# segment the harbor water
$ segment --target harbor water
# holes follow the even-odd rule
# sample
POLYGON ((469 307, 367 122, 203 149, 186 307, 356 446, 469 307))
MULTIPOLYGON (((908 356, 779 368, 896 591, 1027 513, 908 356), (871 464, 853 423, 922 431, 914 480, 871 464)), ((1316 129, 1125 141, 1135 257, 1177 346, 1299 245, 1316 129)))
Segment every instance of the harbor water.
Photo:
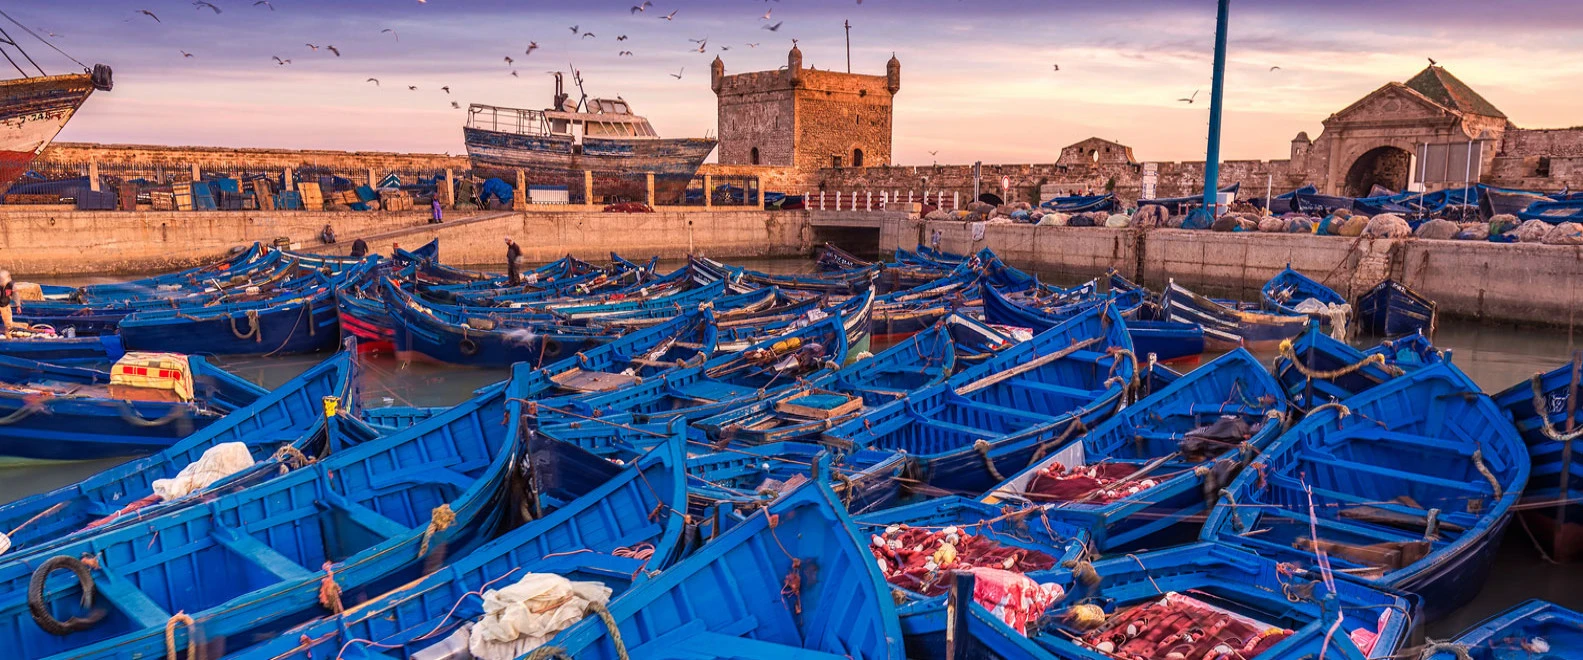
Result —
MULTIPOLYGON (((1471 376, 1486 392, 1496 392, 1567 360, 1580 339, 1565 328, 1525 328, 1442 318, 1434 342, 1437 347, 1451 352, 1454 363, 1471 376)), ((1427 628, 1430 638, 1443 639, 1513 605, 1532 598, 1546 599, 1572 609, 1583 609, 1583 569, 1547 563, 1518 520, 1512 523, 1501 547, 1493 575, 1473 602, 1427 628)), ((474 390, 506 378, 508 370, 469 368, 398 360, 388 355, 364 355, 359 361, 361 393, 365 407, 402 406, 449 406, 469 398, 474 390)), ((71 484, 125 460, 113 459, 0 467, 0 503, 71 484)), ((265 387, 276 387, 316 363, 322 356, 302 355, 278 358, 246 357, 214 359, 217 364, 265 387)), ((769 259, 732 261, 757 270, 780 273, 813 272, 812 261, 769 259)), ((76 278, 55 283, 81 285, 98 279, 76 278)), ((1257 355, 1266 365, 1274 361, 1274 352, 1257 355)), ((1170 365, 1181 370, 1192 369, 1198 361, 1170 365)), ((1363 347, 1372 343, 1364 337, 1354 342, 1363 347)), ((661 263, 663 268, 682 265, 661 263)))

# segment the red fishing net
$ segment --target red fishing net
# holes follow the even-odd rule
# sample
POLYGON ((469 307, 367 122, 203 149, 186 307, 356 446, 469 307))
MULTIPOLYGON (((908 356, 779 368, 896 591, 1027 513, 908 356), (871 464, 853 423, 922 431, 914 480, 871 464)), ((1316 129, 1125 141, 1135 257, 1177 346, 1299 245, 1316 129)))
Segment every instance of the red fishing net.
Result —
POLYGON ((1021 573, 1052 569, 1056 559, 1043 552, 1001 544, 982 535, 975 535, 955 527, 949 527, 936 531, 893 524, 882 534, 872 536, 870 549, 876 558, 888 582, 898 587, 931 596, 945 593, 949 587, 950 571, 986 567, 1021 573))
POLYGON ((1291 635, 1293 631, 1276 627, 1227 611, 1186 595, 1172 592, 1155 601, 1141 604, 1111 616, 1103 626, 1084 635, 1081 642, 1096 650, 1130 660, 1160 660, 1184 658, 1201 659, 1251 659, 1291 635))
POLYGON ((1141 479, 1133 481, 1123 481, 1139 469, 1135 465, 1105 462, 1068 468, 1058 462, 1053 462, 1048 466, 1038 471, 1029 482, 1026 491, 1032 498, 1040 500, 1080 501, 1097 504, 1110 503, 1154 486, 1159 482, 1153 479, 1141 479))

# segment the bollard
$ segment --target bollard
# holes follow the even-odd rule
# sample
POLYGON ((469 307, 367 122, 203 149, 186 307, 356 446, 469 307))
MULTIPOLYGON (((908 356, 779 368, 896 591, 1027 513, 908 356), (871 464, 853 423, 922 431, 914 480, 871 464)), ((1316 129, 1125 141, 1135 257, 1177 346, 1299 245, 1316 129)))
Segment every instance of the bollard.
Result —
POLYGON ((960 192, 953 192, 953 199, 952 210, 956 210, 960 208, 959 199, 960 192))
POLYGON ((865 191, 865 211, 872 211, 873 205, 873 200, 872 191, 865 191))
POLYGON ((826 193, 822 190, 819 197, 819 210, 823 211, 826 210, 826 193))
POLYGON ((840 212, 841 208, 842 192, 838 190, 835 194, 835 210, 840 212))

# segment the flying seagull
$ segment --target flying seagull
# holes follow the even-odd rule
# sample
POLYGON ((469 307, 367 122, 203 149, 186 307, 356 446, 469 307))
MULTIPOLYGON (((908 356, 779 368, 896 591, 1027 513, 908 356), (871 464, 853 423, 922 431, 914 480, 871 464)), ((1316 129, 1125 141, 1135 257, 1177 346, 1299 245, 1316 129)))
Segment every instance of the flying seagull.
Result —
POLYGON ((580 32, 580 25, 574 25, 569 27, 570 30, 574 35, 580 32))
POLYGON ((409 91, 417 91, 417 86, 413 85, 409 85, 408 87, 409 91))
POLYGON ((535 50, 539 48, 539 45, 534 41, 530 41, 530 43, 526 51, 525 50, 525 55, 530 55, 535 50))
POLYGON ((1194 103, 1196 99, 1196 95, 1200 90, 1195 90, 1192 95, 1188 98, 1182 98, 1176 99, 1180 102, 1184 102, 1190 104, 1194 103))
POLYGON ((274 11, 274 8, 272 4, 269 0, 259 0, 255 2, 254 1, 253 6, 260 6, 260 5, 268 7, 270 11, 274 11))
POLYGON ((381 30, 381 33, 391 33, 395 39, 395 40, 399 42, 399 35, 396 31, 392 29, 387 28, 381 30))
POLYGON ((150 17, 157 22, 163 23, 155 14, 148 10, 144 9, 139 9, 138 13, 146 15, 150 17))
POLYGON ((452 101, 450 106, 454 109, 460 109, 458 102, 452 101))
POLYGON ((618 41, 624 41, 628 39, 628 36, 623 34, 624 35, 618 35, 617 40, 618 41))
POLYGON ((211 3, 201 0, 195 0, 192 4, 197 10, 206 7, 211 8, 216 15, 222 13, 221 9, 211 3))
POLYGON ((380 86, 380 81, 376 78, 369 78, 364 82, 371 82, 375 84, 376 86, 380 86))
POLYGON ((333 53, 336 57, 340 57, 341 55, 340 51, 336 47, 332 45, 328 45, 324 48, 333 53))
POLYGON ((1053 71, 1057 71, 1056 72, 1060 71, 1060 69, 1059 64, 1053 64, 1053 71))
POLYGON ((682 79, 682 74, 686 67, 682 67, 676 74, 667 74, 679 80, 682 79))
POLYGON ((768 20, 771 16, 773 9, 773 7, 765 12, 760 18, 760 20, 768 20))
POLYGON ((664 16, 658 17, 664 20, 673 21, 674 17, 679 10, 674 10, 668 14, 664 16))
POLYGON ((442 86, 440 89, 449 95, 451 92, 449 86, 442 86))
POLYGON ((1430 65, 1431 66, 1435 66, 1438 64, 1436 60, 1431 57, 1427 58, 1430 65))
POLYGON ((514 77, 519 77, 517 71, 513 70, 509 74, 514 77))
POLYGON ((510 56, 506 56, 505 58, 504 56, 504 61, 509 65, 513 64, 514 63, 514 59, 510 56))
POLYGON ((761 26, 761 30, 762 29, 768 30, 774 32, 779 30, 782 25, 784 21, 782 21, 774 24, 770 24, 761 26))
POLYGON ((195 57, 190 53, 186 51, 182 50, 183 51, 180 51, 184 58, 190 58, 195 57))
POLYGON ((760 44, 755 42, 756 43, 748 43, 745 45, 751 48, 755 48, 760 44))
POLYGON ((632 14, 644 12, 648 7, 652 6, 653 3, 648 0, 646 0, 639 5, 632 6, 630 12, 632 14))
POLYGON ((293 61, 290 59, 282 59, 276 56, 272 58, 277 62, 277 65, 282 66, 288 65, 293 61))
POLYGON ((631 51, 624 51, 626 50, 618 52, 618 56, 633 56, 633 52, 631 51))
POLYGON ((581 35, 581 38, 597 37, 594 33, 590 32, 586 32, 581 35))
POLYGON ((1271 72, 1279 70, 1283 69, 1279 66, 1271 66, 1269 69, 1270 73, 1271 72))
POLYGON ((319 46, 310 43, 306 43, 305 46, 309 48, 316 53, 319 48, 319 46))

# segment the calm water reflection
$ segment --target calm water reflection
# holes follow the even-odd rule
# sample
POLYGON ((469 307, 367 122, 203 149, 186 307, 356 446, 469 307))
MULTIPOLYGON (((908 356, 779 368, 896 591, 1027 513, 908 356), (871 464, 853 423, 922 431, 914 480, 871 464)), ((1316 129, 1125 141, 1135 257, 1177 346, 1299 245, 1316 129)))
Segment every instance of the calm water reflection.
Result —
MULTIPOLYGON (((1454 362, 1486 390, 1492 393, 1563 362, 1575 347, 1574 336, 1565 329, 1531 329, 1444 319, 1434 343, 1452 351, 1454 362)), ((1443 639, 1507 607, 1531 598, 1545 598, 1575 609, 1583 609, 1583 568, 1562 567, 1543 562, 1520 525, 1513 523, 1500 551, 1496 571, 1476 600, 1445 620, 1430 626, 1429 635, 1443 639)), ((389 356, 370 356, 360 361, 360 388, 365 407, 398 405, 429 406, 451 405, 468 398, 474 390, 507 377, 507 370, 470 369, 431 364, 401 362, 389 356)), ((121 462, 123 458, 97 461, 0 468, 0 503, 69 484, 121 462)), ((277 386, 316 363, 320 356, 298 356, 279 358, 227 358, 216 360, 220 365, 268 388, 277 386)), ((741 265, 768 272, 803 273, 815 270, 809 260, 736 260, 741 265)), ((71 284, 92 283, 106 278, 76 278, 71 284)), ((661 263, 663 269, 678 267, 680 262, 661 263)), ((1268 364, 1273 358, 1273 353, 1258 356, 1268 364)))

